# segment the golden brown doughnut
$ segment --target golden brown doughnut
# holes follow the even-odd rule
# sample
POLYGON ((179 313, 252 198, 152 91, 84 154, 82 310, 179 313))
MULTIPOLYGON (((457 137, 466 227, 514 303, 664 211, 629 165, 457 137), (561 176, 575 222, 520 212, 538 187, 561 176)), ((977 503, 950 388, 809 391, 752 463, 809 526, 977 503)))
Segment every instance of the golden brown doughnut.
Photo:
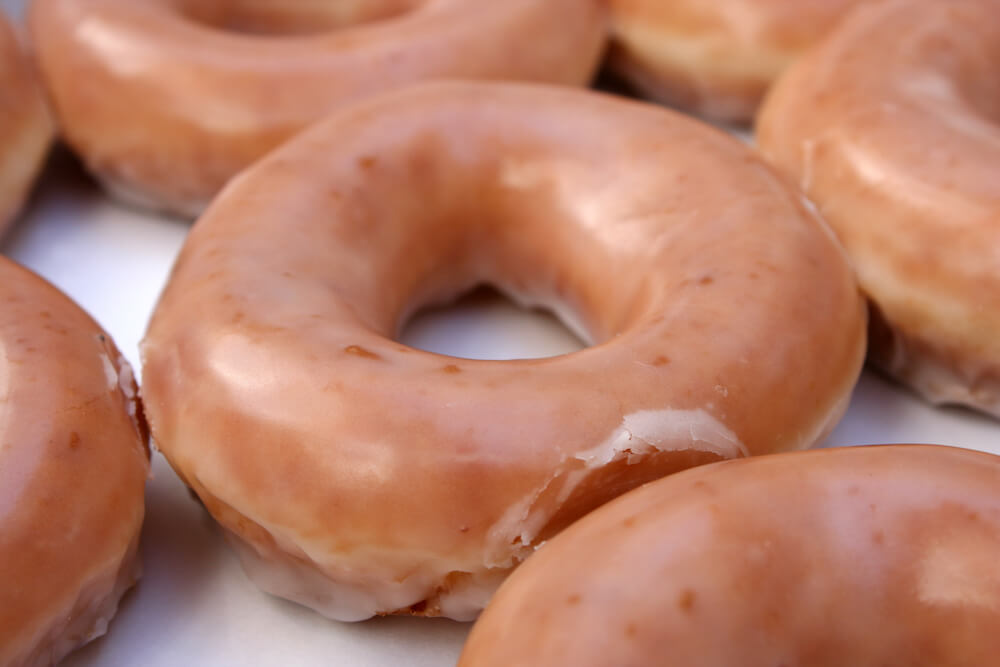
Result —
POLYGON ((500 579, 543 540, 595 506, 643 482, 692 465, 749 454, 810 446, 824 435, 843 412, 864 354, 865 308, 841 248, 803 200, 743 145, 720 132, 660 108, 583 91, 543 86, 465 83, 429 85, 383 96, 340 113, 287 144, 236 180, 193 227, 143 342, 145 404, 157 445, 225 529, 251 576, 264 588, 344 620, 402 611, 469 619, 479 611, 500 579), (484 361, 454 358, 412 349, 393 340, 410 313, 424 304, 447 301, 481 282, 495 285, 525 303, 549 305, 595 345, 574 354, 536 360, 484 361))
POLYGON ((890 446, 819 450, 724 462, 691 470, 644 486, 601 508, 560 534, 533 556, 503 585, 472 631, 459 663, 460 667, 572 665, 576 667, 706 667, 843 666, 992 667, 1000 654, 1000 568, 1000 458, 980 452, 933 446, 890 446))
POLYGON ((104 633, 122 595, 140 574, 137 547, 143 515, 143 491, 148 468, 148 455, 132 371, 111 340, 88 315, 52 286, 9 260, 0 260, 0 451, 0 666, 50 666, 76 647, 104 633))
POLYGON ((344 104, 364 96, 432 78, 518 79, 580 85, 589 81, 602 52, 607 30, 603 0, 376 0, 279 2, 275 0, 32 0, 30 19, 42 69, 67 142, 81 155, 90 169, 110 190, 128 200, 190 216, 197 215, 230 177, 296 132, 344 104))
POLYGON ((933 402, 967 404, 1000 417, 1000 229, 1000 7, 999 0, 895 0, 857 9, 817 50, 807 56, 782 79, 762 110, 757 137, 764 155, 799 182, 837 232, 856 265, 862 287, 874 303, 872 360, 933 402))
POLYGON ((744 123, 750 121, 766 90, 790 63, 824 34, 852 7, 866 0, 610 0, 613 20, 613 42, 609 64, 643 93, 655 99, 718 121, 744 123))
POLYGON ((0 11, 0 232, 6 229, 21 207, 41 167, 52 137, 52 125, 31 65, 19 42, 13 27, 0 11))

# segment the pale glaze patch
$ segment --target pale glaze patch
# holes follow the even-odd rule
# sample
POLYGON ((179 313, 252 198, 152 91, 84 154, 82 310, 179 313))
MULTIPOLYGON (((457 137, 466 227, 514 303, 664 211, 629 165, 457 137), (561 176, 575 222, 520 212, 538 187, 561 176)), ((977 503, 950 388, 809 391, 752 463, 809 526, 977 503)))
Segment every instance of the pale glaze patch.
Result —
POLYGON ((106 378, 109 390, 116 389, 119 385, 119 375, 118 371, 108 355, 102 352, 99 356, 102 363, 102 367, 106 378))
POLYGON ((267 589, 296 597, 323 590, 311 604, 342 619, 376 613, 454 614, 467 619, 486 588, 572 521, 622 492, 679 470, 729 457, 810 446, 839 416, 862 365, 865 327, 864 305, 841 248, 795 192, 738 140, 660 108, 587 92, 538 85, 432 84, 371 100, 331 117, 236 178, 191 231, 142 344, 144 400, 158 446, 219 522, 263 562, 282 570, 273 578, 250 565, 267 589), (407 313, 486 283, 529 303, 571 313, 592 347, 556 358, 502 361, 458 359, 409 348, 392 339, 407 313), (308 584, 288 583, 299 570, 308 584))

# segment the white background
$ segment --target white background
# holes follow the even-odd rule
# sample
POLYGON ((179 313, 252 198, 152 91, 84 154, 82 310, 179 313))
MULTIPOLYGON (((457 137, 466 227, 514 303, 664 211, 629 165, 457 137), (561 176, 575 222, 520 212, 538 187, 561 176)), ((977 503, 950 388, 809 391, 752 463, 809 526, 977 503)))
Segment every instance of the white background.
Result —
MULTIPOLYGON (((350 625, 329 621, 305 609, 260 593, 251 585, 199 506, 195 504, 162 458, 156 454, 147 493, 147 516, 142 543, 145 574, 138 587, 126 597, 108 636, 75 653, 65 664, 75 667, 103 665, 175 666, 180 665, 415 665, 440 666, 454 664, 469 626, 444 620, 395 618, 350 625)), ((104 325, 137 369, 137 344, 189 224, 124 208, 106 199, 65 153, 56 155, 26 213, 0 245, 3 253, 29 266, 67 292, 104 325)), ((858 387, 845 420, 827 441, 828 446, 870 443, 919 442, 947 444, 1000 452, 1000 424, 964 410, 932 408, 867 371, 858 387)), ((575 349, 579 344, 552 318, 519 310, 501 299, 486 297, 414 322, 403 339, 414 345, 457 355, 487 357, 542 356, 575 349)), ((0 0, 0 6, 16 10, 20 0, 0 0)))

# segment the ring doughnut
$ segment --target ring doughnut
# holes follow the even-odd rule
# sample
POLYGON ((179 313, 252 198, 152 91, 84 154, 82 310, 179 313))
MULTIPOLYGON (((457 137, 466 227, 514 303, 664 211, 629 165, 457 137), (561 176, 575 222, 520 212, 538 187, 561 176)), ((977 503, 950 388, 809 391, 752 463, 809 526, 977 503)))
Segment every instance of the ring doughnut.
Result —
POLYGON ((761 113, 757 138, 762 151, 776 165, 797 180, 837 232, 856 265, 862 287, 874 304, 870 355, 874 362, 933 402, 966 404, 1000 417, 1000 271, 1000 80, 995 74, 1000 55, 1000 0, 895 0, 857 9, 820 47, 797 64, 777 86, 761 113))
POLYGON ((104 633, 122 595, 139 576, 137 549, 144 509, 143 494, 149 464, 132 371, 111 340, 80 308, 42 279, 6 259, 0 258, 0 342, 3 352, 0 370, 0 582, 0 665, 50 666, 76 647, 104 633))
POLYGON ((66 140, 110 191, 128 201, 195 217, 230 177, 298 131, 348 101, 430 78, 518 79, 578 85, 587 84, 597 66, 606 38, 606 13, 601 0, 372 0, 347 2, 235 0, 208 3, 196 0, 34 0, 29 17, 42 69, 66 140))
POLYGON ((817 41, 846 11, 863 0, 695 0, 610 0, 613 25, 613 39, 609 65, 643 93, 656 100, 692 111, 705 117, 724 122, 746 123, 750 121, 765 92, 783 70, 808 47, 817 41))
POLYGON ((22 49, 13 27, 0 11, 0 233, 8 226, 20 209, 41 167, 53 135, 52 124, 31 66, 22 49))
POLYGON ((697 464, 754 453, 811 446, 842 414, 864 357, 865 309, 843 252, 796 192, 733 138, 660 108, 573 89, 525 85, 460 83, 428 85, 380 97, 339 113, 286 145, 234 181, 192 229, 142 343, 145 403, 155 443, 223 527, 259 586, 343 620, 394 612, 472 618, 500 579, 541 541, 593 507, 642 482, 697 464), (486 282, 526 303, 549 305, 595 345, 574 354, 535 360, 479 361, 432 354, 402 345, 392 338, 416 307, 444 301, 486 282))
POLYGON ((558 665, 687 665, 691 667, 801 665, 824 667, 885 665, 986 666, 994 664, 1000 644, 1000 572, 995 565, 1000 546, 1000 458, 985 453, 946 447, 907 445, 816 450, 719 463, 690 470, 638 489, 595 511, 546 544, 503 585, 470 634, 459 667, 558 665))

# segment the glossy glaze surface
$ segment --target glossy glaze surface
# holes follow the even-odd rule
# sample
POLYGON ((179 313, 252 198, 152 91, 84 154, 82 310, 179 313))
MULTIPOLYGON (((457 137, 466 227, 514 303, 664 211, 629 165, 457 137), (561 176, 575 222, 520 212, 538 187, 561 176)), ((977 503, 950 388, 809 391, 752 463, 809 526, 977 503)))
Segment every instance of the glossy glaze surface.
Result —
POLYGON ((1000 457, 953 448, 899 445, 800 452, 703 466, 645 486, 597 510, 548 543, 504 584, 473 630, 459 663, 461 667, 556 665, 648 667, 675 665, 706 667, 801 665, 820 667, 903 665, 914 667, 989 667, 1000 652, 1000 573, 995 565, 1000 548, 1000 457))
POLYGON ((143 342, 144 393, 155 441, 238 544, 246 566, 263 586, 343 619, 401 610, 469 618, 481 607, 500 578, 539 542, 589 509, 642 482, 691 465, 753 453, 811 446, 842 416, 864 354, 863 303, 841 249, 796 193, 735 139, 657 107, 569 89, 495 84, 435 84, 386 96, 343 112, 305 133, 235 180, 192 229, 143 342), (572 315, 594 347, 561 357, 503 362, 459 359, 415 350, 393 341, 399 326, 416 307, 450 298, 481 282, 572 315))
POLYGON ((851 7, 871 0, 693 0, 610 0, 613 18, 612 67, 637 87, 639 91, 655 99, 715 120, 740 123, 749 122, 767 89, 790 63, 829 30, 851 7))
MULTIPOLYGON (((339 623, 264 593, 250 583, 216 527, 161 456, 155 453, 151 478, 147 483, 147 510, 143 525, 143 579, 126 597, 107 636, 72 653, 63 664, 74 667, 142 666, 147 667, 206 667, 290 664, 300 667, 329 667, 331 661, 353 666, 454 667, 470 625, 447 620, 393 616, 360 623, 339 623)), ((72 296, 99 320, 134 367, 138 369, 138 344, 175 256, 190 228, 183 222, 118 205, 106 197, 64 154, 48 173, 28 214, 0 244, 4 253, 27 264, 72 296)), ((852 395, 850 408, 824 445, 837 446, 867 442, 925 442, 948 443, 1000 453, 1000 422, 959 408, 935 408, 867 369, 852 395)), ((437 329, 431 337, 402 338, 407 344, 462 355, 477 353, 466 345, 484 329, 490 330, 485 349, 490 355, 536 356, 574 350, 552 350, 521 322, 530 312, 465 321, 472 314, 460 308, 454 315, 460 320, 437 329)), ((409 332, 421 327, 422 318, 403 329, 409 332)))
POLYGON ((108 337, 87 315, 52 286, 4 258, 0 262, 0 456, 0 618, 0 664, 7 666, 51 665, 75 647, 103 634, 122 594, 138 578, 137 537, 143 516, 143 490, 149 462, 131 368, 108 337))
POLYGON ((4 231, 19 211, 40 169, 52 137, 52 124, 31 64, 13 26, 0 10, 0 232, 4 231))
POLYGON ((799 182, 844 242, 857 268, 862 286, 877 306, 871 354, 876 362, 933 402, 966 404, 1000 416, 1000 271, 1000 79, 995 75, 1000 56, 1000 3, 996 0, 956 0, 952 2, 894 0, 858 10, 819 48, 796 65, 778 85, 761 113, 757 137, 764 155, 799 182))
POLYGON ((197 215, 231 176, 307 125, 344 104, 373 94, 431 78, 513 79, 579 85, 589 82, 604 46, 607 21, 601 0, 388 0, 344 3, 237 1, 207 4, 190 0, 36 0, 31 4, 30 21, 42 69, 67 141, 106 186, 127 200, 189 216, 197 215))

